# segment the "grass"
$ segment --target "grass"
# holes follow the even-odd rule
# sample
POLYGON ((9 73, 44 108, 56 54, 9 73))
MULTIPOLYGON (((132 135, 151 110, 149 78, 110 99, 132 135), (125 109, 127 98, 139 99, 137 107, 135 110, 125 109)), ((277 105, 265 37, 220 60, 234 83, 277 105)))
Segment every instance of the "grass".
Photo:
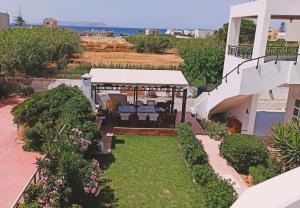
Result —
MULTIPOLYGON (((106 158, 101 158, 104 170, 104 177, 110 181, 106 184, 110 187, 110 198, 114 196, 114 200, 110 199, 110 201, 114 201, 116 206, 120 207, 141 208, 173 207, 184 208, 194 207, 201 208, 204 203, 202 197, 201 190, 193 183, 191 175, 182 157, 179 152, 177 141, 172 137, 156 137, 120 136, 115 141, 115 148, 112 155, 106 158)), ((105 207, 115 207, 111 203, 107 203, 105 207)))

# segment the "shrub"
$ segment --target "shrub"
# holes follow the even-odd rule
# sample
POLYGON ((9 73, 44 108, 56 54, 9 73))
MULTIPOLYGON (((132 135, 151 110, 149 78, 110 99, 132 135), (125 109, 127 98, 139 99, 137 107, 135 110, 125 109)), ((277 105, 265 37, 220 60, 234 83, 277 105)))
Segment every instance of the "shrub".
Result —
POLYGON ((200 122, 203 127, 208 135, 213 139, 217 141, 224 139, 224 138, 228 133, 228 129, 226 125, 218 122, 208 121, 204 119, 203 118, 200 122))
POLYGON ((253 184, 257 184, 267 180, 276 176, 282 173, 282 170, 280 165, 277 161, 269 159, 267 165, 264 166, 264 165, 253 166, 249 168, 249 173, 252 177, 253 181, 253 184))
POLYGON ((273 137, 275 144, 275 148, 279 150, 280 154, 280 159, 287 170, 295 168, 299 166, 300 166, 300 120, 297 119, 289 123, 279 124, 275 124, 273 128, 273 137))
POLYGON ((81 64, 78 66, 76 66, 73 70, 74 73, 82 74, 89 73, 92 67, 92 65, 88 64, 81 64))
POLYGON ((203 192, 205 204, 207 208, 228 208, 234 203, 237 198, 237 195, 231 184, 228 181, 220 179, 210 181, 203 189, 203 192))
POLYGON ((202 187, 206 185, 211 181, 217 179, 217 176, 214 171, 210 165, 206 164, 207 165, 195 165, 192 169, 193 177, 198 184, 202 186, 202 187))
POLYGON ((135 47, 137 52, 142 53, 142 52, 153 53, 164 53, 166 49, 171 47, 172 43, 172 41, 175 38, 169 35, 155 34, 153 35, 138 35, 127 37, 127 41, 131 42, 130 43, 134 44, 135 47))
POLYGON ((23 96, 25 97, 29 97, 30 96, 34 93, 34 89, 30 87, 25 88, 21 89, 19 93, 23 96))
POLYGON ((223 157, 238 171, 244 173, 248 173, 249 166, 256 166, 265 163, 268 157, 267 148, 263 141, 254 136, 250 135, 236 134, 226 136, 220 146, 220 152, 223 157))
POLYGON ((197 164, 206 164, 208 161, 208 157, 205 151, 204 150, 201 142, 197 140, 197 139, 193 133, 192 128, 190 124, 181 124, 178 131, 177 137, 182 146, 182 152, 183 156, 189 165, 191 167, 197 164))

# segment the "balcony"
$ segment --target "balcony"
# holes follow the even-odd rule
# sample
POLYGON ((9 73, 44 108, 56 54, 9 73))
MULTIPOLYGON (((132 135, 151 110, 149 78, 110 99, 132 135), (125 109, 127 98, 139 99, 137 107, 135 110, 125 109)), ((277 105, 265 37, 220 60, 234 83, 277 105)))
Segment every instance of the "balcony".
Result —
MULTIPOLYGON (((268 62, 276 60, 279 61, 297 61, 297 58, 299 47, 293 46, 268 46, 266 49, 265 62, 268 62)), ((240 58, 248 60, 252 59, 252 56, 253 46, 233 46, 229 45, 228 48, 228 55, 234 56, 240 58)), ((253 57, 256 58, 258 57, 253 57)))

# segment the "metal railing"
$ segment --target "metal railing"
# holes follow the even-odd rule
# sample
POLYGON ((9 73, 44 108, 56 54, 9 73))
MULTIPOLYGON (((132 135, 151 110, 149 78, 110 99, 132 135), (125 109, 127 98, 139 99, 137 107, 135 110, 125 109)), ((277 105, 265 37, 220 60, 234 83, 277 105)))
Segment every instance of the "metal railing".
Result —
POLYGON ((40 181, 41 177, 41 169, 39 168, 38 167, 36 171, 35 171, 33 175, 24 187, 22 191, 15 202, 13 206, 13 208, 18 208, 20 204, 24 202, 24 193, 29 185, 38 183, 40 181))
MULTIPOLYGON (((270 57, 275 57, 271 55, 265 55, 267 56, 262 56, 260 57, 247 60, 246 60, 241 63, 236 67, 229 72, 224 76, 222 78, 218 83, 212 86, 207 89, 208 95, 214 90, 218 88, 223 82, 224 79, 227 84, 228 81, 228 76, 232 74, 232 73, 236 71, 238 75, 240 72, 240 68, 243 64, 254 61, 257 61, 256 68, 257 69, 258 69, 260 62, 260 60, 270 57)), ((278 62, 279 61, 291 61, 289 60, 283 60, 279 59, 279 55, 276 55, 275 59, 270 61, 274 61, 276 65, 278 62)), ((294 64, 296 65, 298 63, 298 59, 300 55, 300 54, 297 53, 295 56, 296 56, 294 64)))
MULTIPOLYGON (((300 47, 292 46, 267 46, 265 55, 268 56, 297 56, 299 48, 300 47)), ((228 45, 228 55, 230 55, 241 58, 245 59, 250 60, 252 59, 253 47, 254 46, 236 46, 228 45)))

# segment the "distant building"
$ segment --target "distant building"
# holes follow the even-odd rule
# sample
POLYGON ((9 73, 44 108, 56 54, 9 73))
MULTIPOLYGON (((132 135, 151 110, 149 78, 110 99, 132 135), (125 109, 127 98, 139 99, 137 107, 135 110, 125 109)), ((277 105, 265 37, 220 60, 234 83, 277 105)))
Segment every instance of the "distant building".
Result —
POLYGON ((276 28, 272 28, 270 27, 268 31, 268 40, 270 41, 274 41, 278 40, 278 38, 279 30, 276 28))
POLYGON ((43 25, 46 27, 55 28, 58 26, 58 21, 52 18, 45 18, 43 21, 43 25))
POLYGON ((150 28, 147 28, 144 32, 145 35, 149 35, 158 34, 159 33, 158 30, 150 28))
POLYGON ((214 30, 206 29, 196 29, 194 32, 194 37, 197 38, 205 38, 210 35, 213 35, 214 34, 214 30))
POLYGON ((0 12, 0 30, 2 29, 9 28, 9 14, 5 12, 0 12))
POLYGON ((195 31, 193 30, 185 29, 183 32, 185 36, 194 36, 195 35, 195 31))
POLYGON ((90 36, 105 37, 114 37, 114 33, 113 31, 99 30, 88 30, 83 32, 82 31, 81 36, 90 36))

